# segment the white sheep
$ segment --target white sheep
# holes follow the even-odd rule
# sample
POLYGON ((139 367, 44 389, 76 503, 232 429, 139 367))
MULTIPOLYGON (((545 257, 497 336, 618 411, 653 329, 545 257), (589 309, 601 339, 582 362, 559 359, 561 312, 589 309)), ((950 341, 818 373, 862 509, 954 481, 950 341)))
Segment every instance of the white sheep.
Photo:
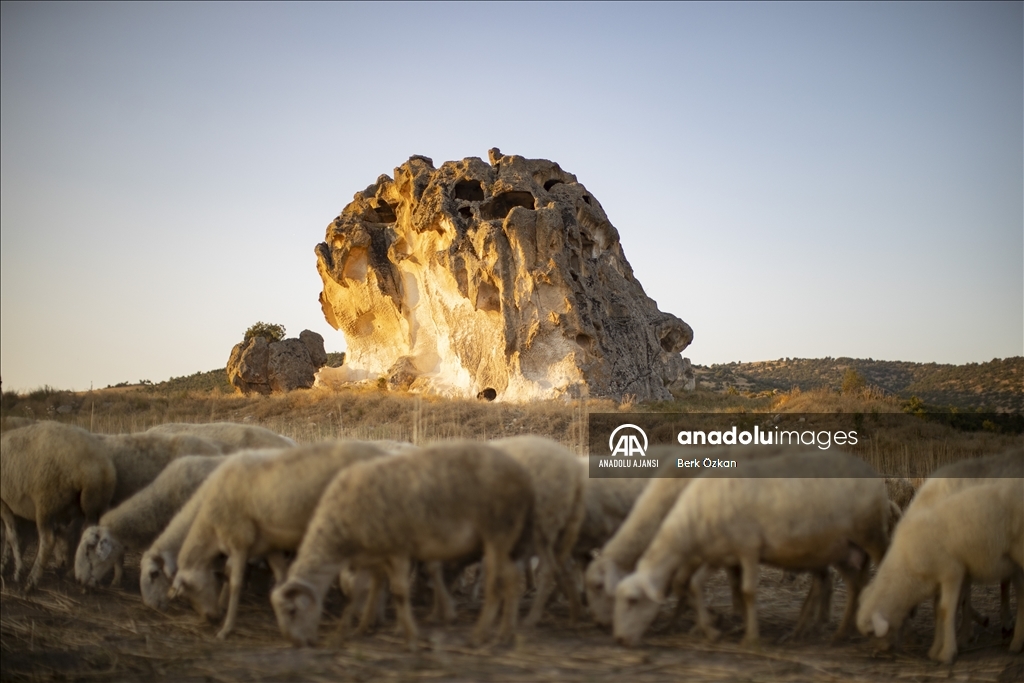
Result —
POLYGON ((0 572, 6 563, 9 548, 13 550, 15 565, 15 580, 19 580, 23 566, 20 543, 15 524, 15 516, 35 521, 39 537, 39 547, 33 567, 28 577, 26 587, 31 588, 37 584, 55 546, 56 524, 66 524, 68 548, 76 547, 81 521, 94 523, 109 505, 115 489, 117 474, 103 441, 83 429, 54 422, 41 422, 4 433, 0 442, 0 512, 6 532, 0 567, 0 572))
POLYGON ((368 443, 356 441, 337 441, 308 445, 277 451, 244 452, 234 455, 212 474, 203 487, 206 492, 178 554, 177 571, 171 589, 171 597, 186 596, 200 614, 209 618, 220 618, 221 608, 213 564, 222 553, 225 557, 228 576, 228 610, 217 638, 224 639, 234 629, 247 561, 252 558, 265 556, 279 579, 283 572, 283 553, 297 549, 320 496, 338 471, 360 461, 381 457, 385 452, 368 443))
POLYGON ((360 562, 379 562, 386 566, 399 621, 409 646, 414 649, 417 634, 409 603, 409 570, 412 559, 428 562, 451 561, 482 553, 486 579, 484 604, 474 631, 474 641, 480 642, 503 604, 503 619, 499 639, 511 638, 517 618, 520 583, 513 556, 524 549, 534 500, 531 476, 518 462, 488 444, 456 441, 433 446, 422 451, 355 465, 340 472, 325 493, 285 581, 273 590, 272 601, 282 633, 296 645, 311 645, 315 641, 325 593, 344 560, 354 558, 360 562), (503 596, 499 604, 499 585, 503 596))
POLYGON ((288 448, 297 445, 293 440, 260 426, 228 422, 216 422, 214 423, 167 423, 155 426, 146 431, 150 433, 172 434, 191 434, 211 440, 221 446, 225 454, 241 450, 272 448, 288 448))
POLYGON ((532 627, 540 620, 546 603, 556 582, 569 601, 570 621, 577 621, 580 604, 572 570, 567 563, 572 561, 571 554, 585 516, 585 493, 587 479, 575 455, 559 443, 541 436, 523 435, 490 441, 490 444, 510 456, 522 465, 532 476, 535 499, 533 521, 533 547, 539 561, 536 572, 536 592, 533 603, 523 625, 532 627))
MULTIPOLYGON (((951 495, 972 486, 993 482, 993 478, 1013 477, 1024 478, 1024 449, 1017 448, 1003 453, 961 460, 935 470, 928 479, 924 481, 908 507, 907 511, 913 510, 918 511, 935 506, 951 495)), ((961 605, 963 616, 957 638, 961 644, 966 644, 972 636, 973 622, 988 623, 971 606, 970 576, 968 576, 961 591, 961 605)), ((1004 582, 1001 594, 1001 623, 1004 630, 1010 630, 1013 618, 1009 606, 1008 583, 1004 582)), ((897 631, 894 636, 898 644, 899 636, 897 631)))
POLYGON ((140 564, 140 590, 144 604, 158 611, 165 611, 168 607, 170 587, 177 571, 177 556, 208 490, 209 476, 171 520, 163 531, 142 556, 140 564))
MULTIPOLYGON (((615 600, 615 590, 622 578, 634 570, 637 561, 647 548, 679 496, 694 479, 684 477, 666 476, 649 481, 625 520, 587 568, 584 577, 588 608, 595 621, 602 625, 611 625, 615 600)), ((776 456, 786 451, 783 447, 775 446, 765 447, 739 446, 729 448, 681 450, 661 447, 651 450, 651 456, 666 460, 670 474, 676 459, 684 452, 687 459, 700 460, 706 456, 729 460, 743 461, 776 456)), ((602 480, 591 480, 591 485, 602 480)))
POLYGON ((220 455, 223 451, 219 445, 207 439, 189 434, 167 434, 142 432, 134 434, 97 435, 104 443, 117 472, 117 482, 111 504, 116 506, 150 484, 164 469, 173 460, 186 455, 220 455))
POLYGON ((891 631, 898 631, 911 608, 938 593, 936 605, 936 632, 928 657, 949 664, 957 654, 955 619, 960 592, 965 578, 984 583, 1013 580, 1018 596, 1016 625, 1010 651, 1019 652, 1024 644, 1024 573, 1024 479, 1007 478, 969 487, 943 498, 941 504, 909 511, 895 530, 892 544, 873 581, 863 592, 856 624, 861 633, 884 637, 891 631))
MULTIPOLYGON (((849 588, 847 609, 836 637, 844 633, 853 616, 857 597, 869 570, 864 553, 879 563, 888 544, 889 503, 883 482, 863 460, 840 452, 790 454, 742 463, 729 475, 696 478, 682 493, 637 564, 636 571, 622 580, 617 588, 614 613, 614 636, 621 642, 632 645, 638 641, 655 616, 672 578, 683 585, 702 567, 741 567, 741 588, 746 616, 745 643, 758 643, 756 595, 760 562, 798 571, 822 571, 831 565, 840 570, 849 588)), ((698 609, 698 619, 705 618, 698 609)))
POLYGON ((94 586, 113 568, 114 576, 111 585, 119 585, 122 577, 124 553, 128 549, 144 549, 159 535, 211 472, 223 462, 226 456, 186 456, 177 459, 167 466, 154 481, 117 507, 104 514, 97 525, 88 528, 84 531, 75 556, 75 577, 82 583, 94 586))

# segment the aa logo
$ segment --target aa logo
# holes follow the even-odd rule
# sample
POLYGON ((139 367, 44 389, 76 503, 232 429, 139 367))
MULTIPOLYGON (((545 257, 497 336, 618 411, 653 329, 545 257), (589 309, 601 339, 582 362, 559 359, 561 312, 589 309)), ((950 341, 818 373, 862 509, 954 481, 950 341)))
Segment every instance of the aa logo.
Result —
POLYGON ((644 431, 638 426, 631 424, 622 424, 611 433, 609 440, 609 447, 612 456, 644 456, 648 447, 648 438, 644 431))

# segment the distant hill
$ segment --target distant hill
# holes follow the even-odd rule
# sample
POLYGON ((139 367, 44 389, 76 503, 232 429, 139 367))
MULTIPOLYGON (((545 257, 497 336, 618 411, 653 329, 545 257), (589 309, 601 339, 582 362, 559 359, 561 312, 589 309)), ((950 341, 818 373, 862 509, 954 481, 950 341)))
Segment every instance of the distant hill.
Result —
MULTIPOLYGON (((205 392, 217 390, 223 393, 234 393, 234 387, 229 383, 226 368, 220 368, 204 372, 197 372, 191 375, 171 378, 163 382, 155 383, 144 382, 137 384, 121 383, 113 387, 128 387, 147 386, 151 389, 158 392, 200 391, 205 392)), ((334 367, 339 367, 343 364, 345 352, 331 352, 326 355, 328 356, 327 365, 334 367)))
POLYGON ((839 390, 847 370, 852 368, 862 376, 868 385, 880 388, 887 393, 904 398, 915 396, 927 404, 942 407, 954 406, 961 409, 1024 412, 1024 358, 1020 356, 980 363, 953 365, 843 358, 805 359, 782 359, 771 361, 694 366, 699 388, 713 390, 726 390, 732 386, 741 391, 789 391, 795 388, 807 390, 826 386, 839 390))

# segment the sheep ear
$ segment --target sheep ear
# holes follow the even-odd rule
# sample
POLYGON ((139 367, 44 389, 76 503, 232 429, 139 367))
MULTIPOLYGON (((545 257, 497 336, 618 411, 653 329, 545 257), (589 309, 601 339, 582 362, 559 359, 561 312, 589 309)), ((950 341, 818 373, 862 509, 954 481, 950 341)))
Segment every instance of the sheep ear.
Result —
POLYGON ((658 604, 664 603, 665 599, 661 592, 656 588, 651 580, 649 576, 642 576, 639 582, 639 586, 646 596, 652 601, 658 604))
POLYGON ((876 611, 872 616, 872 623, 876 637, 883 637, 887 634, 889 627, 889 623, 881 613, 876 611))
POLYGON ((173 555, 166 554, 160 556, 160 563, 164 573, 168 579, 173 579, 177 570, 176 559, 173 555))

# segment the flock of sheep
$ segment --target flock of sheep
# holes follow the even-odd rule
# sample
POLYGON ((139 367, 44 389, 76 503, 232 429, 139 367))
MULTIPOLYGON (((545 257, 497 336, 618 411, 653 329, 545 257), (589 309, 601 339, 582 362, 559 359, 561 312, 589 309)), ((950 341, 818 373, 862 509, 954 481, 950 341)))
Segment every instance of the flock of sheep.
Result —
POLYGON ((971 583, 1002 583, 1002 627, 1015 625, 1010 651, 1021 652, 1024 641, 1024 449, 955 463, 935 472, 909 499, 906 480, 884 480, 860 459, 842 452, 776 447, 732 447, 725 456, 740 463, 728 476, 651 479, 589 479, 586 462, 549 438, 521 436, 486 442, 453 441, 422 448, 399 442, 332 441, 300 446, 263 428, 229 423, 161 425, 138 435, 100 435, 50 421, 7 431, 0 450, 0 504, 5 534, 0 573, 13 553, 15 582, 25 573, 18 517, 35 523, 40 546, 24 586, 33 589, 51 560, 72 562, 77 580, 93 586, 110 574, 120 584, 126 550, 141 551, 140 590, 145 604, 162 611, 172 599, 185 598, 205 618, 223 621, 216 637, 224 639, 235 628, 248 563, 263 558, 277 579, 270 597, 282 635, 297 645, 315 644, 326 593, 337 583, 349 599, 340 621, 344 633, 357 617, 360 633, 382 618, 389 598, 409 647, 417 647, 410 578, 417 572, 427 577, 434 596, 433 617, 448 622, 456 617, 449 579, 479 560, 483 599, 472 641, 509 640, 516 630, 525 569, 536 589, 524 625, 536 625, 556 588, 566 597, 572 621, 580 617, 583 591, 591 617, 627 646, 638 643, 670 595, 694 609, 698 626, 709 639, 719 639, 701 589, 713 570, 727 570, 735 608, 744 618, 744 643, 758 643, 757 588, 760 563, 811 574, 812 584, 793 632, 798 635, 829 621, 833 568, 846 583, 848 598, 836 639, 853 627, 898 645, 901 628, 918 603, 934 598, 937 629, 929 657, 950 663, 979 618, 969 603, 971 583), (1011 583, 1016 592, 1016 619, 1009 611, 1011 583))

